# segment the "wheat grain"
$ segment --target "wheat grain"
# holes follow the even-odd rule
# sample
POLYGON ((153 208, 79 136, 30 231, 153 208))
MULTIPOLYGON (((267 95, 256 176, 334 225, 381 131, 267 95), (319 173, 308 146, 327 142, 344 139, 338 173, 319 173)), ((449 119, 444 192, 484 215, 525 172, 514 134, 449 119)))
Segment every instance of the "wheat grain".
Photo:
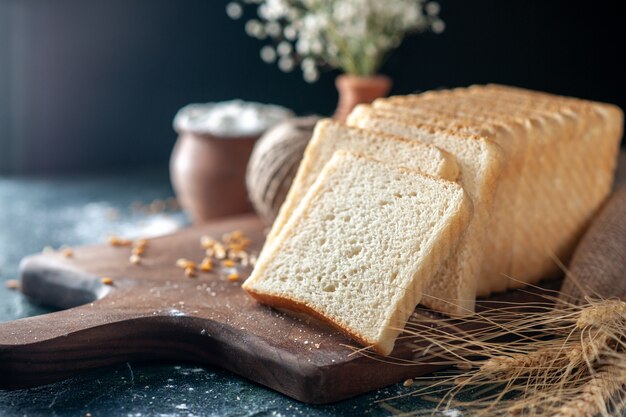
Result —
POLYGON ((618 300, 606 300, 600 303, 593 304, 583 309, 580 313, 580 315, 576 322, 576 328, 583 329, 589 327, 597 327, 609 323, 614 323, 618 321, 626 321, 626 303, 618 300))
POLYGON ((597 415, 609 416, 609 404, 612 399, 626 384, 626 370, 613 366, 608 366, 597 372, 589 381, 582 385, 581 393, 578 397, 559 408, 558 412, 553 415, 553 417, 593 417, 597 415))
POLYGON ((528 372, 533 369, 543 369, 547 364, 551 363, 557 366, 561 365, 561 362, 567 358, 551 347, 550 347, 537 350, 536 351, 522 354, 516 354, 509 356, 497 356, 489 359, 481 366, 479 371, 490 375, 517 376, 521 372, 528 372))

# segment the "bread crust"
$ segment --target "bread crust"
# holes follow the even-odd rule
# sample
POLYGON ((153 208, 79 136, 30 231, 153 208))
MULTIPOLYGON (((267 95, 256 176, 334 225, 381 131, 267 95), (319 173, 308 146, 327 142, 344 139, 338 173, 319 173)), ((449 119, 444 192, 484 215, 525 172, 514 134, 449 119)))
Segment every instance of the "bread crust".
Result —
POLYGON ((433 145, 382 132, 373 132, 353 126, 348 126, 330 119, 322 119, 316 124, 313 136, 306 149, 301 163, 297 171, 292 185, 268 235, 264 246, 263 251, 272 244, 275 239, 286 224, 299 203, 299 198, 303 197, 304 193, 300 190, 295 188, 301 186, 300 182, 304 180, 309 174, 309 158, 311 158, 312 149, 317 146, 317 143, 327 130, 339 126, 351 129, 371 135, 380 136, 381 140, 386 140, 398 142, 411 146, 417 151, 426 148, 434 150, 442 154, 442 166, 441 173, 456 179, 459 174, 459 169, 453 156, 441 149, 433 145))
POLYGON ((375 342, 368 340, 353 332, 348 328, 336 321, 328 317, 309 305, 305 303, 286 296, 279 296, 258 292, 244 284, 242 286, 251 296, 263 304, 271 306, 275 308, 284 308, 291 311, 300 312, 310 315, 330 325, 334 328, 347 335, 352 339, 363 346, 372 348, 377 353, 383 356, 390 354, 391 352, 375 342))
MULTIPOLYGON (((555 178, 569 178, 577 184, 579 193, 590 194, 585 204, 595 207, 604 199, 610 188, 610 178, 615 167, 618 143, 622 133, 623 112, 614 105, 543 93, 520 88, 496 85, 478 86, 473 86, 408 96, 398 96, 378 100, 379 108, 389 110, 389 103, 400 109, 419 109, 420 113, 434 104, 436 111, 450 107, 454 113, 456 100, 470 100, 477 103, 483 103, 484 111, 476 112, 481 118, 488 114, 495 121, 503 121, 510 125, 523 127, 534 140, 527 141, 531 151, 525 152, 526 157, 512 152, 513 160, 523 160, 521 169, 512 171, 514 176, 538 175, 540 167, 544 168, 541 178, 551 178, 544 167, 554 167, 559 173, 551 176, 555 178), (587 118, 594 127, 607 126, 608 133, 596 136, 600 141, 586 155, 607 153, 607 146, 610 156, 594 157, 594 163, 585 155, 577 161, 567 160, 569 142, 575 147, 585 141, 573 140, 593 127, 582 127, 577 132, 574 125, 587 118), (599 180, 595 182, 587 175, 581 176, 576 169, 570 171, 569 167, 587 167, 599 180), (550 134, 555 138, 549 142, 537 143, 537 136, 542 137, 550 134), (538 165, 536 161, 539 157, 549 161, 538 165), (541 129, 548 130, 547 134, 541 134, 541 129), (557 138, 560 130, 562 140, 557 138), (604 193, 598 201, 598 195, 604 193), (516 116, 509 116, 509 111, 516 116)), ((553 193, 546 194, 544 199, 538 200, 534 197, 549 191, 549 182, 543 185, 544 192, 537 190, 543 181, 522 181, 523 189, 515 193, 518 197, 513 214, 515 229, 504 235, 507 239, 504 243, 499 239, 501 246, 506 246, 509 240, 513 240, 507 268, 503 268, 504 263, 493 265, 492 272, 502 271, 503 276, 489 272, 489 262, 485 262, 487 276, 481 276, 483 288, 479 295, 488 295, 488 291, 500 291, 521 286, 525 281, 533 283, 542 278, 559 275, 560 271, 547 253, 552 253, 566 263, 576 240, 575 225, 581 230, 581 211, 574 206, 564 205, 557 211, 549 209, 551 202, 570 201, 578 197, 570 192, 570 196, 553 197, 553 193), (532 218, 533 222, 523 221, 527 216, 532 218), (529 213, 534 204, 539 206, 529 213), (573 223, 566 225, 568 219, 573 223), (539 222, 542 226, 534 227, 539 222)), ((492 247, 487 253, 498 254, 498 245, 488 242, 492 247)))

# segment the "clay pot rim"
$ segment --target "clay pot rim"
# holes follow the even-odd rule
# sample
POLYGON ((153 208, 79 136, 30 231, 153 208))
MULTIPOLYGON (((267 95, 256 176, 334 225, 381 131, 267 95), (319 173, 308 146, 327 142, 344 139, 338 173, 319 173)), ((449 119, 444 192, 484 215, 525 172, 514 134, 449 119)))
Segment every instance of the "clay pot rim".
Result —
POLYGON ((382 85, 390 85, 392 81, 391 77, 383 74, 379 74, 371 76, 362 76, 347 74, 341 74, 336 77, 336 85, 352 84, 354 86, 363 86, 370 87, 374 84, 382 85))
POLYGON ((236 141, 257 140, 265 133, 264 131, 257 134, 249 135, 218 135, 205 131, 195 131, 190 129, 176 128, 175 131, 180 136, 184 136, 188 135, 197 137, 204 140, 225 141, 236 141))

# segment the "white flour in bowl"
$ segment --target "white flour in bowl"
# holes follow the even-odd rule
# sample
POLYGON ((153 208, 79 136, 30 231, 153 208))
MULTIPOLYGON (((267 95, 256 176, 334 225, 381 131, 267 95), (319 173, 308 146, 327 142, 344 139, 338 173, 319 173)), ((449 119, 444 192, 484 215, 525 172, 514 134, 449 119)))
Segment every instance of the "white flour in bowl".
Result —
POLYGON ((293 112, 281 106, 235 100, 214 103, 192 104, 183 107, 176 115, 174 119, 174 128, 178 131, 188 131, 201 134, 209 134, 221 137, 255 136, 261 134, 278 123, 295 116, 293 112))

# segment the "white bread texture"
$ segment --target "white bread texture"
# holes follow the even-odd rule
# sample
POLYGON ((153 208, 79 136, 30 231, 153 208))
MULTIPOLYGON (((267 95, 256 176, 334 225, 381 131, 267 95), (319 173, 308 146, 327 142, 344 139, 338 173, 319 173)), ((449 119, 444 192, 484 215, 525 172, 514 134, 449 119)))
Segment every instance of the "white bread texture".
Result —
POLYGON ((525 155, 527 124, 515 117, 501 117, 494 118, 486 114, 484 103, 471 102, 465 97, 456 97, 451 101, 447 90, 434 97, 442 96, 442 100, 435 100, 432 94, 424 94, 429 100, 416 100, 423 95, 395 97, 378 100, 371 106, 361 106, 354 111, 350 118, 377 116, 430 126, 455 132, 483 137, 497 144, 501 149, 506 163, 502 165, 492 209, 489 216, 489 239, 485 239, 483 251, 490 256, 484 257, 477 288, 477 296, 487 296, 492 292, 505 290, 508 285, 513 240, 511 236, 515 217, 519 215, 517 208, 518 195, 517 191, 523 158, 510 158, 512 154, 525 155))
MULTIPOLYGON (((478 295, 484 295, 537 282, 542 279, 558 276, 562 273, 555 258, 566 265, 581 234, 610 191, 621 137, 623 132, 623 113, 617 106, 498 85, 488 85, 382 99, 374 103, 375 111, 409 114, 422 123, 437 117, 465 127, 476 127, 476 123, 499 124, 510 130, 512 134, 480 132, 500 145, 505 153, 506 164, 500 181, 493 214, 492 239, 487 241, 485 250, 492 255, 483 264, 478 295), (505 195, 512 195, 516 197, 512 202, 505 195)), ((361 110, 362 114, 373 110, 361 110)))
POLYGON ((456 183, 428 176, 416 171, 383 163, 364 156, 337 150, 269 248, 262 253, 253 272, 243 286, 253 297, 272 306, 306 312, 327 321, 359 342, 386 356, 392 351, 395 341, 438 269, 460 241, 472 217, 472 203, 465 191, 456 183))
POLYGON ((454 254, 445 262, 425 291, 421 304, 433 309, 452 315, 467 315, 474 312, 476 294, 483 260, 485 243, 489 230, 490 218, 502 165, 502 151, 499 146, 487 139, 477 136, 448 131, 441 128, 418 123, 415 119, 401 117, 394 119, 383 116, 369 116, 364 118, 350 117, 347 123, 366 129, 409 137, 415 140, 430 143, 454 155, 460 168, 459 183, 466 191, 474 203, 474 215, 468 229, 454 254))
MULTIPOLYGON (((289 194, 260 258, 261 269, 255 271, 244 287, 255 297, 271 305, 304 311, 325 319, 363 344, 373 346, 379 353, 388 354, 404 322, 417 302, 427 307, 454 316, 473 313, 476 297, 532 284, 561 274, 554 257, 566 264, 584 230, 610 192, 623 132, 623 113, 617 106, 498 85, 486 85, 387 98, 354 108, 345 125, 328 120, 319 123, 289 194), (389 214, 373 203, 382 195, 403 186, 410 171, 398 166, 421 170, 435 177, 457 181, 464 193, 461 213, 445 237, 437 233, 430 235, 440 248, 429 260, 404 246, 389 246, 390 239, 413 243, 426 237, 434 223, 415 219, 442 202, 414 184, 397 192, 405 203, 405 191, 412 188, 419 216, 405 218, 409 206, 388 204, 389 214), (378 184, 390 175, 395 179, 383 190, 378 184), (346 306, 332 304, 337 292, 346 306), (392 294, 391 283, 404 283, 392 294), (380 225, 386 222, 391 225, 385 232, 380 225), (347 212, 347 223, 338 221, 347 212), (330 283, 320 291, 316 285, 330 283), (365 154, 358 157, 344 150, 365 154), (329 233, 335 237, 329 246, 329 233)), ((430 220, 443 221, 431 212, 430 220)))
POLYGON ((459 173, 459 169, 454 157, 437 147, 398 136, 369 131, 353 127, 328 119, 323 119, 317 123, 312 137, 305 151, 303 158, 291 187, 275 221, 266 239, 265 247, 269 247, 286 223, 308 190, 315 181, 325 165, 337 150, 343 150, 363 154, 380 161, 421 171, 429 175, 452 181, 456 180, 459 173))

